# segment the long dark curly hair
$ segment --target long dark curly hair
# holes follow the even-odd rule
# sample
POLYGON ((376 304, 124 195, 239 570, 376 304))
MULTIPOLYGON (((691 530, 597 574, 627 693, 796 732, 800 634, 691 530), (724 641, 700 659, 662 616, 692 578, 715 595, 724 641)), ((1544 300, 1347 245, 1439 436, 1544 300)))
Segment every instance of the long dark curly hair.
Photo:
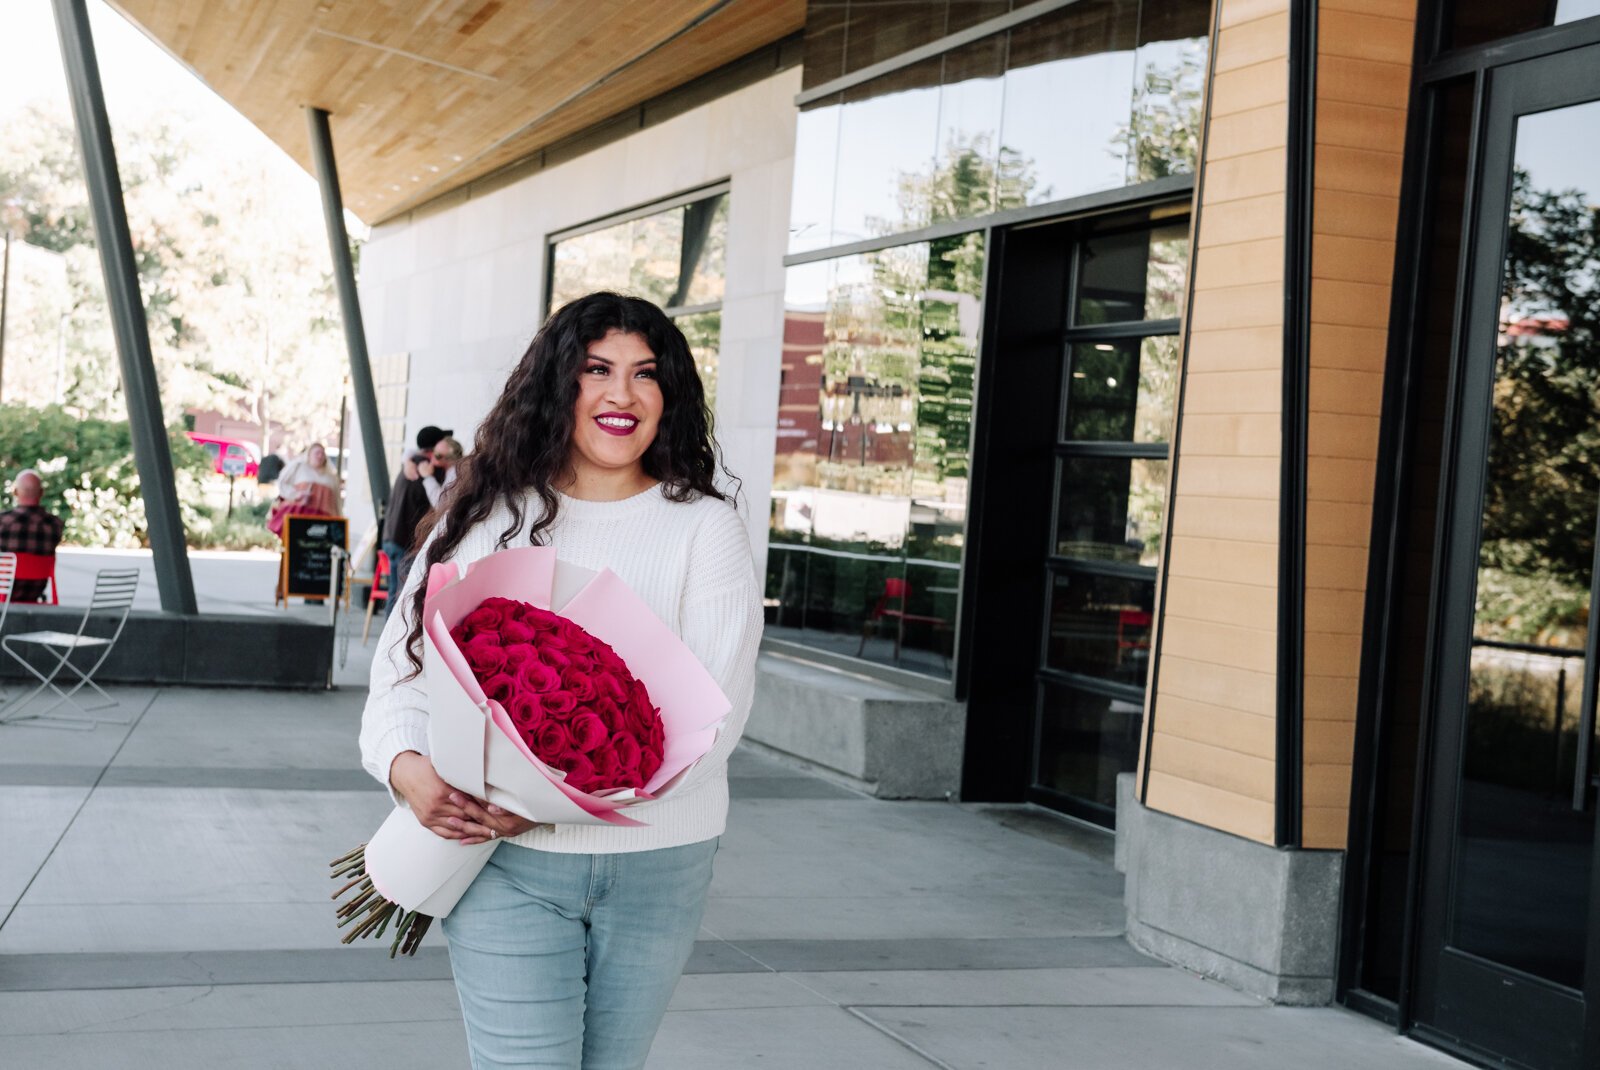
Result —
POLYGON ((656 437, 641 459, 645 473, 661 482, 664 495, 679 503, 701 497, 731 500, 714 482, 720 470, 736 489, 737 481, 722 465, 704 389, 684 334, 658 307, 645 299, 598 291, 566 304, 547 319, 510 375, 500 397, 476 431, 474 451, 459 463, 456 479, 436 508, 419 525, 414 545, 420 547, 434 530, 443 526, 417 565, 424 573, 413 598, 406 653, 416 676, 422 669, 423 610, 430 567, 451 557, 464 536, 504 502, 513 514, 510 524, 498 535, 497 547, 504 548, 520 535, 538 545, 558 514, 557 486, 568 474, 580 377, 591 345, 615 329, 641 337, 657 359, 656 374, 664 402, 656 437), (530 523, 524 507, 530 490, 541 504, 530 523))

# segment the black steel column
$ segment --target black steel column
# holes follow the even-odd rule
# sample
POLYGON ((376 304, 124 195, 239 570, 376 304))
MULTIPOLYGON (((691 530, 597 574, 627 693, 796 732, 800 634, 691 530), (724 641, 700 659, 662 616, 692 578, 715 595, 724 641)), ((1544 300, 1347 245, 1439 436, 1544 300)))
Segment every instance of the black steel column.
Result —
POLYGON ((328 111, 315 107, 306 107, 309 131, 334 268, 349 358, 352 388, 363 443, 369 482, 375 512, 380 518, 386 509, 389 479, 374 385, 366 343, 348 237, 344 222, 342 200, 331 137, 328 111))
POLYGON ((1289 13, 1288 110, 1284 283, 1277 651, 1277 734, 1275 754, 1275 844, 1280 847, 1300 847, 1302 838, 1304 741, 1306 537, 1310 357, 1311 269, 1315 183, 1315 127, 1318 0, 1291 0, 1289 13))
POLYGON ((174 483, 173 468, 119 176, 85 0, 52 0, 74 115, 76 129, 128 409, 134 456, 145 504, 149 536, 162 607, 169 612, 195 615, 197 607, 174 483))

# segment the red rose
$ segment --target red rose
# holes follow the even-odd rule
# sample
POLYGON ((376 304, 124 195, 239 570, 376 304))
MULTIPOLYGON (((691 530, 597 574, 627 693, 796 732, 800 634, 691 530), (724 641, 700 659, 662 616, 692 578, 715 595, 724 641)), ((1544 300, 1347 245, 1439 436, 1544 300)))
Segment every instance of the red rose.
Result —
POLYGON ((592 637, 579 627, 564 630, 565 631, 568 648, 575 653, 587 655, 592 653, 595 643, 592 637))
POLYGON ((531 643, 535 637, 535 630, 525 623, 514 619, 508 619, 499 627, 499 635, 503 643, 508 644, 531 643))
POLYGON ((516 728, 526 737, 541 725, 545 717, 542 705, 537 696, 524 691, 512 695, 506 706, 506 710, 516 728))
POLYGON ((644 742, 649 751, 658 754, 664 754, 665 744, 663 723, 659 716, 659 710, 650 722, 644 742))
POLYGON ((548 650, 556 650, 565 651, 569 645, 563 630, 551 630, 549 631, 540 631, 538 635, 538 645, 541 651, 541 655, 548 650))
POLYGON ((555 670, 531 658, 522 663, 518 668, 520 679, 526 688, 540 694, 551 692, 560 687, 561 681, 559 674, 555 670))
POLYGON ((546 632, 558 629, 565 619, 550 611, 529 605, 523 611, 521 619, 540 632, 546 632))
POLYGON ((606 742, 609 733, 602 720, 591 712, 584 711, 576 714, 572 719, 569 726, 576 748, 585 753, 606 742))
POLYGON ((639 774, 642 785, 648 785, 650 781, 660 769, 662 760, 655 751, 648 750, 643 752, 640 763, 639 774))
POLYGON ((540 696, 543 707, 547 715, 554 716, 560 716, 572 713, 577 704, 575 699, 570 692, 562 691, 551 691, 540 696))
POLYGON ((595 679, 596 685, 601 695, 619 704, 623 703, 627 697, 627 689, 616 675, 608 674, 603 676, 597 675, 595 679))
POLYGON ((470 640, 462 651, 474 675, 480 678, 491 677, 498 674, 507 666, 507 656, 504 650, 487 637, 470 640))
POLYGON ((564 724, 551 720, 545 720, 536 729, 532 748, 539 759, 549 765, 555 766, 556 761, 565 753, 570 750, 571 744, 570 734, 564 724))
POLYGON ((622 709, 613 701, 607 698, 601 697, 593 701, 590 708, 604 721, 608 728, 613 732, 624 727, 624 715, 622 709))
POLYGON ((481 682, 483 690, 487 697, 504 705, 517 690, 516 681, 512 676, 504 673, 498 673, 481 682))
POLYGON ((652 707, 647 689, 643 683, 636 678, 632 678, 629 682, 630 695, 629 695, 630 703, 640 704, 646 708, 652 707))
POLYGON ((565 651, 541 646, 537 650, 539 659, 542 663, 558 671, 566 670, 571 664, 571 660, 565 651))
POLYGON ((624 772, 632 772, 638 770, 640 766, 642 751, 639 741, 632 735, 626 732, 617 732, 612 736, 610 744, 617 757, 619 765, 624 772))
POLYGON ((530 659, 535 659, 535 650, 531 645, 524 643, 504 647, 505 657, 505 662, 508 671, 513 668, 518 668, 530 659))
POLYGON ((502 610, 494 605, 495 599, 488 599, 465 617, 461 625, 468 633, 493 632, 501 626, 505 616, 502 610))
POLYGON ((566 784, 580 791, 587 791, 604 785, 597 784, 595 767, 583 754, 569 750, 558 759, 557 766, 567 772, 566 784))
POLYGON ((615 751, 608 745, 603 745, 588 753, 588 757, 596 769, 596 776, 600 783, 608 787, 637 786, 623 773, 615 751))
POLYGON ((652 717, 652 711, 649 706, 630 699, 624 708, 624 721, 626 728, 642 739, 647 730, 652 717))
POLYGON ((597 698, 597 693, 595 685, 589 675, 574 667, 561 673, 562 688, 572 693, 580 706, 587 706, 595 702, 597 698))

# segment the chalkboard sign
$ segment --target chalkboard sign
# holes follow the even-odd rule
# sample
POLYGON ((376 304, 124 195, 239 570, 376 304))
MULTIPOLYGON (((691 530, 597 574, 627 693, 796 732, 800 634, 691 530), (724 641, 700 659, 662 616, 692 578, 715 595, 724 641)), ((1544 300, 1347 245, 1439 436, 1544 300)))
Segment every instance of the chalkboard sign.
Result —
POLYGON ((331 547, 348 548, 348 519, 341 516, 289 515, 284 518, 282 534, 284 546, 280 575, 280 596, 286 604, 289 597, 327 597, 334 565, 331 547))

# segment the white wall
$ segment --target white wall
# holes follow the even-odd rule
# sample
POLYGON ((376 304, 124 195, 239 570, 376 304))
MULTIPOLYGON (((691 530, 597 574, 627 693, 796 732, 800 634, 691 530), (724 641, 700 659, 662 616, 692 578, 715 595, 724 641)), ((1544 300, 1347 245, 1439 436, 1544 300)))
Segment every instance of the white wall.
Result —
MULTIPOLYGON (((452 428, 470 450, 473 433, 538 327, 548 234, 714 182, 731 179, 725 292, 717 399, 717 431, 730 469, 742 479, 753 548, 764 566, 780 366, 784 272, 782 260, 787 244, 799 68, 794 68, 572 160, 443 211, 375 227, 362 253, 359 285, 369 349, 374 359, 385 353, 410 352, 412 366, 406 435, 409 441, 424 424, 452 428)), ((360 532, 372 516, 360 459, 350 473, 350 511, 360 532)))

